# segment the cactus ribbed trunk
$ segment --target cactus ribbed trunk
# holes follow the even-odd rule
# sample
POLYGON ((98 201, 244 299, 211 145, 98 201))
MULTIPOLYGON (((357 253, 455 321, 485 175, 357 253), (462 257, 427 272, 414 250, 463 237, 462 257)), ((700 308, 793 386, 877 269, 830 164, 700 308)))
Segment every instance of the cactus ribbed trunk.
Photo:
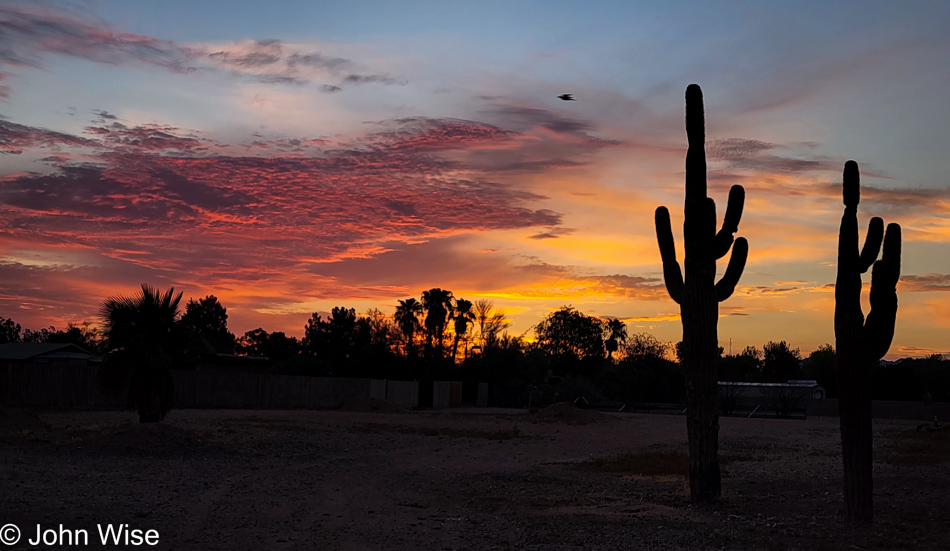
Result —
POLYGON ((901 227, 891 223, 884 234, 883 219, 871 218, 864 246, 859 252, 857 209, 860 199, 859 166, 852 160, 845 164, 843 180, 843 194, 845 209, 840 225, 835 293, 835 326, 838 373, 840 420, 844 474, 843 487, 846 516, 850 522, 870 523, 873 519, 872 446, 870 377, 873 367, 886 353, 893 338, 897 307, 896 287, 900 269, 901 227), (861 308, 862 274, 873 264, 870 298, 871 309, 866 320, 861 308), (876 261, 883 240, 883 259, 876 261))
MULTIPOLYGON (((695 289, 691 289, 690 269, 687 261, 685 286, 681 312, 683 322, 684 360, 687 370, 687 428, 690 462, 690 474, 689 478, 691 499, 700 502, 712 501, 721 494, 721 480, 718 456, 719 416, 718 403, 718 340, 717 331, 718 303, 713 294, 703 290, 707 279, 704 273, 694 274, 695 289)), ((713 273, 707 280, 712 288, 713 273)))
POLYGON ((866 363, 854 361, 841 362, 839 353, 839 402, 844 474, 843 489, 846 515, 851 522, 870 523, 873 519, 872 435, 871 424, 871 405, 869 377, 863 374, 869 371, 869 367, 866 363))
POLYGON ((721 478, 718 457, 719 410, 718 391, 718 304, 732 294, 744 268, 749 246, 744 238, 734 239, 743 208, 744 190, 740 185, 731 187, 723 228, 716 234, 715 202, 707 196, 704 138, 704 114, 702 93, 698 85, 692 84, 686 90, 686 126, 689 145, 686 160, 686 195, 684 213, 685 281, 676 256, 668 209, 660 206, 656 212, 656 229, 663 265, 664 279, 671 298, 679 304, 683 326, 683 361, 686 367, 687 401, 687 428, 690 457, 690 493, 692 501, 703 502, 714 501, 721 493, 721 478), (719 283, 715 282, 716 260, 728 253, 732 247, 732 253, 725 273, 719 283))

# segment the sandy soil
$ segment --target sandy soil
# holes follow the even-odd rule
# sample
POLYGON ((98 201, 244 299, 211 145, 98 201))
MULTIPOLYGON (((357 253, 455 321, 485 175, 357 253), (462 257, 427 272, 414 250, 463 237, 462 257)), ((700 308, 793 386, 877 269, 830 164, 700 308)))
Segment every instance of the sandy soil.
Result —
POLYGON ((260 411, 206 410, 173 411, 163 425, 138 425, 130 412, 39 413, 0 427, 0 524, 15 523, 27 534, 35 534, 35 525, 87 529, 94 536, 96 523, 123 523, 160 532, 159 549, 483 550, 752 549, 950 549, 950 431, 919 433, 913 425, 875 425, 875 489, 877 518, 874 527, 854 529, 841 524, 839 435, 836 418, 802 421, 723 418, 721 436, 725 493, 719 505, 698 507, 687 503, 685 419, 681 416, 573 412, 562 406, 560 411, 473 410, 444 412, 260 411))

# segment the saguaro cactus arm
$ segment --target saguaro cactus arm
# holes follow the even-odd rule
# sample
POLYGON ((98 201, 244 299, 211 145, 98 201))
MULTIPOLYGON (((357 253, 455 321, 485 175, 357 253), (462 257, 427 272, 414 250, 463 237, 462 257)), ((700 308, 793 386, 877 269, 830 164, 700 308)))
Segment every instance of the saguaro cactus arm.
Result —
POLYGON ((879 217, 875 217, 870 220, 864 245, 861 251, 859 267, 861 273, 865 273, 875 261, 879 255, 884 232, 884 225, 883 220, 879 217))
POLYGON ((886 354, 893 339, 894 334, 898 301, 897 300, 896 287, 900 273, 901 241, 901 227, 897 224, 893 223, 888 225, 884 243, 882 259, 875 262, 872 272, 871 288, 869 297, 871 308, 864 325, 864 340, 871 360, 878 360, 886 354))
POLYGON ((714 255, 717 260, 723 257, 729 250, 733 243, 734 235, 738 230, 738 226, 741 218, 744 204, 744 187, 737 185, 733 185, 730 190, 724 221, 722 227, 715 237, 714 255))
POLYGON ((675 243, 673 238, 669 213, 666 207, 661 206, 656 209, 655 216, 655 222, 657 237, 662 259, 664 281, 671 297, 677 304, 681 303, 684 283, 681 267, 676 258, 675 243))
POLYGON ((738 228, 744 204, 744 187, 735 184, 730 190, 723 226, 715 236, 714 245, 714 257, 718 259, 723 257, 732 246, 732 253, 726 271, 721 279, 715 286, 717 299, 720 303, 732 295, 744 269, 748 254, 748 241, 744 238, 735 239, 733 247, 734 235, 738 228))
POLYGON ((732 295, 744 269, 748 254, 748 243, 745 238, 739 237, 735 242, 726 271, 720 281, 716 283, 715 288, 718 301, 722 302, 732 295))

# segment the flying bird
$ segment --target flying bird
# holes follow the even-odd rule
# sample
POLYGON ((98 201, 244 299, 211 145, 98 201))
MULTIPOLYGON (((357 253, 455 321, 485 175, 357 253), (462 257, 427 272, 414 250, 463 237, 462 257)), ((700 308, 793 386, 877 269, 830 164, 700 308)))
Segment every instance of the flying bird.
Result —
POLYGON ((573 96, 573 94, 563 94, 556 97, 564 101, 576 101, 573 96))

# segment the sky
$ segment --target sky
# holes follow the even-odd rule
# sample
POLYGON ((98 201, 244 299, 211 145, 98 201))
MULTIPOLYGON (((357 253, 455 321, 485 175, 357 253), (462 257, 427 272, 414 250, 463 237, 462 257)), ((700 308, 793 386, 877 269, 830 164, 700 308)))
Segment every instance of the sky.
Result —
POLYGON ((720 305, 719 344, 733 352, 783 339, 806 354, 833 339, 833 292, 843 164, 854 158, 862 172, 861 232, 873 215, 903 226, 903 251, 897 329, 888 358, 950 352, 950 113, 946 91, 950 85, 950 4, 943 2, 494 2, 320 2, 291 0, 276 2, 90 0, 67 2, 0 2, 0 314, 32 329, 98 320, 98 306, 106 296, 135 294, 142 283, 183 291, 186 300, 215 294, 228 309, 230 330, 238 335, 258 327, 300 337, 309 316, 339 306, 392 313, 398 301, 437 286, 469 300, 488 299, 509 314, 513 335, 525 332, 561 306, 570 305, 588 315, 625 320, 629 333, 647 332, 668 343, 682 339, 679 309, 665 291, 653 221, 656 206, 669 206, 681 262, 686 136, 683 93, 690 82, 702 85, 705 101, 709 192, 723 210, 730 185, 744 185, 747 201, 737 235, 749 240, 749 261, 734 295, 720 305))

